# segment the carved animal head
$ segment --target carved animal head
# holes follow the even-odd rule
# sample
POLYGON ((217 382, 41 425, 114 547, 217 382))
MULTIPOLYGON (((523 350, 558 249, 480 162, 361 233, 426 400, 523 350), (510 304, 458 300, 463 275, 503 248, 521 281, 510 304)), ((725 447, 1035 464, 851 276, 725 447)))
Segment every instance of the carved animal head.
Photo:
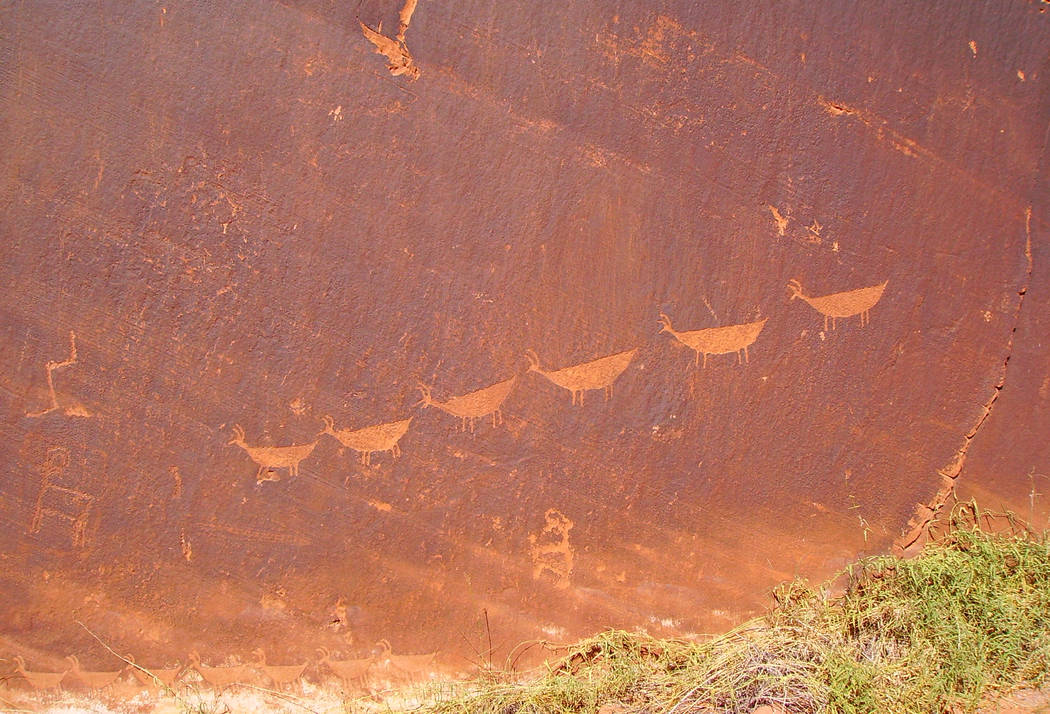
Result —
POLYGON ((236 445, 243 446, 245 443, 245 433, 243 429, 240 425, 234 425, 232 429, 233 431, 233 438, 227 442, 227 445, 236 445))
POLYGON ((324 423, 324 427, 321 434, 335 435, 334 424, 333 418, 329 414, 322 417, 324 423))
POLYGON ((81 669, 78 657, 72 654, 65 657, 65 660, 69 662, 71 671, 75 673, 80 673, 81 669))
POLYGON ((392 652, 392 648, 388 640, 384 638, 376 642, 376 649, 373 651, 384 657, 388 657, 392 652))
POLYGON ((326 648, 320 646, 317 650, 318 658, 318 664, 323 664, 328 662, 330 658, 330 651, 326 648))
POLYGON ((260 664, 265 665, 266 663, 266 656, 264 650, 261 648, 257 648, 251 652, 256 657, 256 661, 260 664))
POLYGON ((24 674, 25 670, 25 661, 23 657, 19 655, 15 655, 12 659, 15 665, 15 672, 24 674))
POLYGON ((665 332, 669 332, 672 330, 670 318, 664 313, 659 313, 659 322, 662 326, 660 332, 661 333, 665 332))
POLYGON ((803 290, 800 283, 797 279, 793 279, 788 283, 787 287, 791 294, 790 300, 803 297, 803 290))

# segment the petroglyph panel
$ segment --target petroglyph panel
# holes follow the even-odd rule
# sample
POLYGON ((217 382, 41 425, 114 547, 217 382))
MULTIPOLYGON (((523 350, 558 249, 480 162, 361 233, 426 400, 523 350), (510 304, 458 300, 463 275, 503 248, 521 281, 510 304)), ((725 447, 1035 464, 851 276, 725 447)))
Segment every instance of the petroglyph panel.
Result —
POLYGON ((51 643, 82 641, 68 613, 167 672, 196 650, 199 669, 252 666, 259 686, 293 686, 297 668, 324 650, 322 670, 351 689, 464 662, 484 611, 498 648, 541 637, 569 638, 608 626, 666 626, 667 634, 724 630, 768 604, 769 587, 790 576, 827 576, 857 555, 899 546, 962 483, 1045 520, 1050 368, 1046 359, 1046 168, 1048 16, 1029 2, 774 3, 754 12, 731 3, 523 3, 364 0, 355 6, 316 2, 156 5, 102 1, 42 9, 34 3, 0 3, 0 122, 6 130, 0 173, 0 523, 0 660, 25 652, 29 674, 58 676, 79 657, 79 687, 117 667, 89 646, 45 654, 51 643))

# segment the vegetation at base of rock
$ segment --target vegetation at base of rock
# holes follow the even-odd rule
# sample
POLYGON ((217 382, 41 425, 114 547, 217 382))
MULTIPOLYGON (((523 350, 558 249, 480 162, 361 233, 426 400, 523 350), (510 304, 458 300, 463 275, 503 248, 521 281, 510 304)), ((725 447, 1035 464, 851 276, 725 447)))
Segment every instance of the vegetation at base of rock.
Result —
POLYGON ((970 503, 953 511, 942 533, 911 560, 884 556, 862 560, 816 590, 797 580, 775 590, 776 606, 769 614, 702 643, 656 639, 643 634, 612 630, 574 644, 560 664, 532 677, 493 672, 434 696, 421 710, 432 713, 519 714, 538 712, 638 712, 689 714, 714 711, 749 712, 765 704, 787 712, 916 712, 973 711, 990 696, 1022 685, 1042 685, 1050 660, 1050 542, 1010 521, 1008 532, 986 526, 992 520, 970 503))

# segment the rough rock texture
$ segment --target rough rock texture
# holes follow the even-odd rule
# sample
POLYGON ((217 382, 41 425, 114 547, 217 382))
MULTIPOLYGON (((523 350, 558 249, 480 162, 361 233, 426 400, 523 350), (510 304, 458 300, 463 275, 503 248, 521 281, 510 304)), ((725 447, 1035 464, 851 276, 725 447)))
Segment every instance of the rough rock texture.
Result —
POLYGON ((529 3, 422 0, 408 18, 396 2, 125 3, 0 3, 0 657, 22 653, 33 670, 56 671, 70 651, 91 668, 113 663, 77 621, 141 662, 174 662, 196 647, 207 663, 265 648, 272 662, 300 662, 318 647, 362 658, 384 637, 396 653, 432 653, 452 668, 527 638, 564 638, 608 626, 643 626, 661 634, 722 629, 766 604, 770 585, 799 573, 820 578, 859 554, 907 546, 950 484, 1046 520, 1050 488, 1050 395, 1047 134, 1050 123, 1050 6, 1042 2, 529 3))

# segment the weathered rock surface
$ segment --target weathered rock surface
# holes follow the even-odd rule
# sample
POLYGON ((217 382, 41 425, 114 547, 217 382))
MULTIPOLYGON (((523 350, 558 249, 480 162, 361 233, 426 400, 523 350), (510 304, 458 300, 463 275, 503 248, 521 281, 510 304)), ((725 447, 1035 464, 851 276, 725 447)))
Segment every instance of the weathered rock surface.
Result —
POLYGON ((275 663, 298 663, 322 645, 348 659, 367 657, 384 637, 396 653, 439 653, 438 662, 461 667, 493 640, 499 658, 520 639, 569 637, 611 625, 683 632, 722 629, 766 604, 768 587, 797 573, 821 578, 857 555, 904 545, 947 481, 987 502, 1001 499, 1045 525, 1050 487, 1050 396, 1047 135, 1050 118, 1050 13, 1042 2, 844 4, 836 2, 486 3, 421 0, 407 21, 397 3, 251 2, 238 5, 103 3, 0 3, 0 594, 0 654, 25 654, 33 669, 58 672, 70 651, 96 670, 113 664, 77 621, 140 661, 174 663, 196 647, 208 663, 263 647, 275 663))

